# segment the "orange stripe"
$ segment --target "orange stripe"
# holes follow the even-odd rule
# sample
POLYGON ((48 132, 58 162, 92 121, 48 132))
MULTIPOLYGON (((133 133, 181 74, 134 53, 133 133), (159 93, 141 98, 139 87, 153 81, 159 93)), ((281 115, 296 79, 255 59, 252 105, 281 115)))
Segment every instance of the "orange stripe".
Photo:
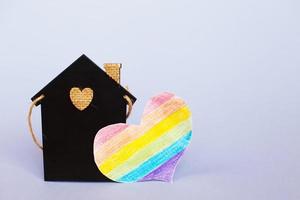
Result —
POLYGON ((97 154, 96 159, 97 157, 97 164, 101 163, 104 159, 110 156, 115 152, 117 151, 125 145, 135 140, 164 119, 184 106, 186 104, 180 99, 172 98, 171 100, 160 106, 160 108, 155 110, 154 112, 149 113, 149 115, 147 115, 146 120, 142 119, 142 122, 140 126, 136 125, 132 125, 118 134, 102 145, 97 149, 95 149, 95 154, 97 154))

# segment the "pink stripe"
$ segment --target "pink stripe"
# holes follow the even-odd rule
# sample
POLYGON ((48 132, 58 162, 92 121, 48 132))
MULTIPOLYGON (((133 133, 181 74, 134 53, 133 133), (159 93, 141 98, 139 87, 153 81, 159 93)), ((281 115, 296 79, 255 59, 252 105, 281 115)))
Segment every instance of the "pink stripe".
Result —
POLYGON ((97 134, 95 138, 94 142, 94 146, 98 147, 106 142, 119 133, 120 133, 124 130, 129 126, 128 124, 118 123, 120 124, 111 125, 104 128, 102 129, 106 129, 110 130, 105 132, 105 134, 98 134, 101 130, 101 132, 105 131, 101 129, 97 134))
POLYGON ((173 96, 174 98, 174 94, 166 92, 163 93, 157 96, 152 97, 148 102, 145 108, 143 115, 144 116, 146 115, 157 108, 162 104, 166 102, 172 98, 173 96))

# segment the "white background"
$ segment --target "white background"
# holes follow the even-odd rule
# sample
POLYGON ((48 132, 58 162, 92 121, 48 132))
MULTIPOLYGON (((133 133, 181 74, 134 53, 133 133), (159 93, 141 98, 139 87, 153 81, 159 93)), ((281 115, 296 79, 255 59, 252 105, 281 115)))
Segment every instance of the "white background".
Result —
MULTIPOLYGON (((1 87, 0 110, 1 123, 0 132, 0 199, 106 199, 187 199, 208 200, 212 199, 275 200, 300 200, 300 172, 300 84, 299 80, 300 70, 300 5, 298 0, 213 0, 209 1, 189 0, 112 0, 108 1, 94 0, 51 1, 31 0, 24 1, 0 0, 0 81, 1 87), (129 123, 138 123, 147 99, 162 91, 171 91, 185 99, 193 110, 193 140, 187 152, 179 165, 172 184, 157 182, 129 184, 103 183, 64 183, 43 182, 42 154, 32 141, 27 128, 26 116, 31 97, 82 54, 84 53, 100 66, 105 62, 123 62, 122 77, 122 84, 129 86, 130 90, 138 99, 129 123)), ((40 112, 39 108, 33 112, 34 129, 41 135, 40 124, 40 112)))

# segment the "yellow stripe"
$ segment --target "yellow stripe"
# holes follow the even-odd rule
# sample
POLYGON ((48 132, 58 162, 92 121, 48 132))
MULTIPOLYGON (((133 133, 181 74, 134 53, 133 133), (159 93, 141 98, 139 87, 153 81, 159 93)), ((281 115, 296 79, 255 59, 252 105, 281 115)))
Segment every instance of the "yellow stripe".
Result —
POLYGON ((102 173, 106 174, 108 173, 113 169, 121 164, 125 161, 135 153, 148 144, 149 144, 154 141, 161 136, 174 127, 179 123, 189 118, 191 114, 189 108, 185 106, 172 114, 163 120, 158 124, 154 126, 148 131, 143 135, 134 141, 128 144, 108 158, 103 161, 98 167, 102 173))
POLYGON ((116 167, 105 176, 108 176, 111 180, 116 180, 128 173, 155 155, 159 152, 160 152, 174 143, 186 134, 191 130, 191 122, 190 118, 183 122, 182 122, 177 126, 159 138, 155 141, 146 146, 132 156, 124 163, 123 163, 117 167, 116 167))
POLYGON ((95 151, 95 158, 97 158, 97 165, 101 164, 104 160, 116 152, 122 147, 137 139, 154 126, 159 123, 173 113, 180 109, 186 105, 183 101, 179 99, 173 98, 164 104, 160 106, 160 109, 158 109, 146 116, 142 120, 141 125, 132 125, 125 129, 123 131, 116 135, 108 141, 103 144, 98 146, 98 147, 95 151))

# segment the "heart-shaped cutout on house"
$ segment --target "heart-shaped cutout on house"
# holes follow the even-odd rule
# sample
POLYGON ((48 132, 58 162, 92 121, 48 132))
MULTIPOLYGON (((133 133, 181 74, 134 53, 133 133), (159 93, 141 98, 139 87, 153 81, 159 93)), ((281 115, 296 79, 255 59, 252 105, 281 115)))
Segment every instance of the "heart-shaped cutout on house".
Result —
POLYGON ((77 87, 72 87, 70 91, 70 97, 71 101, 76 108, 81 111, 82 111, 87 108, 90 104, 93 98, 93 90, 90 88, 84 88, 83 90, 79 90, 81 89, 77 87))
POLYGON ((190 142, 192 133, 191 112, 186 103, 180 98, 170 93, 165 92, 150 99, 145 108, 140 125, 129 125, 122 123, 115 124, 107 126, 99 130, 94 140, 94 157, 96 165, 101 172, 111 180, 119 182, 130 182, 156 180, 171 182, 178 162, 183 153, 190 142))

